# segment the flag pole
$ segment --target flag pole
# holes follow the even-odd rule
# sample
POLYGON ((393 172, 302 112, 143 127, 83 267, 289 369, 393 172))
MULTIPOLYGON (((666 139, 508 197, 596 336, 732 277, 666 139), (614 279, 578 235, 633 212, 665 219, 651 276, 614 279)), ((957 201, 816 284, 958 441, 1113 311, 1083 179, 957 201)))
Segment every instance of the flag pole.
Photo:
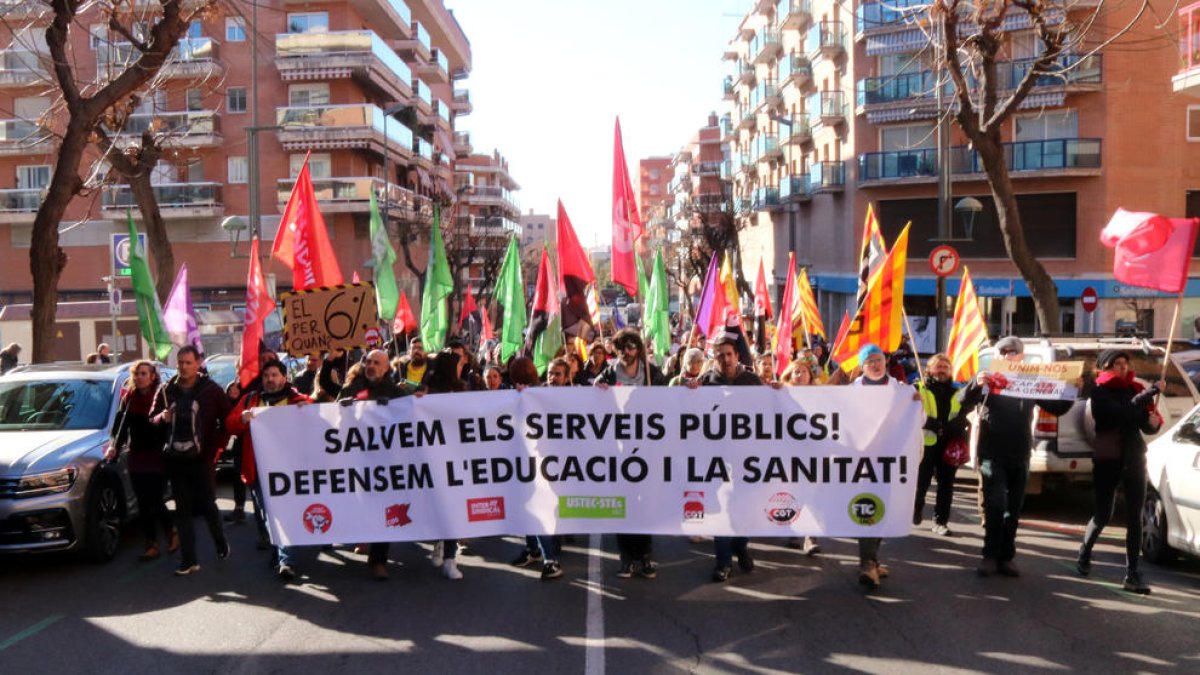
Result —
POLYGON ((1167 370, 1169 366, 1169 359, 1171 352, 1176 329, 1178 323, 1181 305, 1183 301, 1186 288, 1186 284, 1176 298, 1164 356, 1161 379, 1165 382, 1167 377, 1167 370))
POLYGON ((902 309, 902 313, 907 331, 910 338, 910 344, 912 348, 918 372, 919 378, 923 381, 925 378, 923 371, 921 367, 920 356, 916 344, 916 339, 911 326, 907 312, 902 309))

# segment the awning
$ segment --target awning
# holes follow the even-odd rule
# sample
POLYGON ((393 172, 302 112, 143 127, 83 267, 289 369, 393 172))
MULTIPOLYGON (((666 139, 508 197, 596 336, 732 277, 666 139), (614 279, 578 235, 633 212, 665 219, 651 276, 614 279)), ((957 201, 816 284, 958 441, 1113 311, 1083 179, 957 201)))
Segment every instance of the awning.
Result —
POLYGON ((416 171, 420 187, 428 191, 432 190, 433 184, 429 173, 424 169, 416 166, 416 171))
POLYGON ((443 177, 439 176, 437 180, 438 191, 448 200, 453 200, 455 196, 453 188, 449 182, 443 177))
POLYGON ((866 52, 867 56, 873 56, 919 50, 925 47, 928 42, 926 35, 919 29, 913 29, 884 34, 868 36, 866 40, 866 52))
POLYGON ((450 162, 456 161, 457 157, 453 147, 453 137, 443 129, 439 128, 435 134, 435 138, 436 144, 450 162))
POLYGON ((1017 109, 1025 109, 1045 107, 1057 107, 1063 105, 1065 98, 1065 92, 1036 93, 1028 95, 1021 103, 1017 109))
POLYGON ((911 120, 929 119, 936 116, 936 108, 931 105, 924 108, 915 102, 912 107, 904 107, 870 111, 866 115, 868 123, 877 124, 911 120), (918 110, 916 114, 911 114, 914 108, 918 110))

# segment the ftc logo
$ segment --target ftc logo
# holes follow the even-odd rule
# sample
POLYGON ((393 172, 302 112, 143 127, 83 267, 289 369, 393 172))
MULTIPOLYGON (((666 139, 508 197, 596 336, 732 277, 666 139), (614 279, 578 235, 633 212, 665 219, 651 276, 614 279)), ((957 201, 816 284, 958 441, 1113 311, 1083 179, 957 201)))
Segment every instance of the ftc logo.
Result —
POLYGON ((853 497, 849 506, 849 515, 854 522, 863 526, 871 526, 880 523, 884 517, 885 509, 882 499, 873 494, 865 493, 853 497))
POLYGON ((306 508, 303 514, 303 525, 308 532, 314 534, 324 534, 330 530, 332 523, 332 514, 330 509, 326 506, 319 503, 315 503, 306 508))

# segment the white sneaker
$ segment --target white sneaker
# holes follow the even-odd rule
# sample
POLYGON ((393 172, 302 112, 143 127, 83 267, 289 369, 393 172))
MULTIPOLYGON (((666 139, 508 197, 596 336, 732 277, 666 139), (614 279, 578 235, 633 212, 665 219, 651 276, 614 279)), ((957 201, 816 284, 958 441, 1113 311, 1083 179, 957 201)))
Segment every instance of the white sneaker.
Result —
POLYGON ((459 570, 455 559, 445 559, 441 566, 441 574, 446 578, 452 580, 459 580, 463 579, 463 573, 459 570))
POLYGON ((444 542, 439 540, 434 545, 430 557, 431 562, 433 566, 438 567, 443 566, 444 558, 444 542))

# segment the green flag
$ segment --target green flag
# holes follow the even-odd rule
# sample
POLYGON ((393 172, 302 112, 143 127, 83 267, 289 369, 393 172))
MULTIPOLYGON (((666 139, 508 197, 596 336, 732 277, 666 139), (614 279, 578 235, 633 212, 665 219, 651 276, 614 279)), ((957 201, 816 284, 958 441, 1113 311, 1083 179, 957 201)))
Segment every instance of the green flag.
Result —
POLYGON ((653 340, 653 353, 661 358, 669 352, 671 341, 669 315, 669 300, 670 302, 665 264, 661 249, 656 254, 646 299, 643 323, 643 332, 646 337, 653 340))
POLYGON ((503 308, 501 338, 501 357, 504 362, 523 347, 526 324, 526 313, 525 290, 522 278, 520 254, 516 237, 512 237, 498 276, 498 282, 495 289, 495 297, 503 308))
POLYGON ((173 347, 163 320, 161 306, 156 294, 154 283, 143 251, 139 250, 139 240, 138 233, 133 221, 131 212, 127 212, 130 237, 130 262, 132 283, 135 296, 141 332, 158 361, 165 359, 173 347))
POLYGON ((394 269, 396 254, 390 242, 387 231, 379 211, 373 190, 370 196, 370 238, 374 268, 374 281, 380 318, 385 322, 392 322, 395 316, 399 300, 399 294, 394 269))
POLYGON ((545 330, 539 334, 534 348, 533 359, 539 375, 543 375, 550 362, 554 359, 564 344, 561 319, 561 313, 557 311, 550 315, 545 330))
MULTIPOLYGON (((648 283, 641 255, 635 253, 636 267, 638 282, 638 301, 642 306, 644 318, 645 316, 645 310, 649 292, 648 283)), ((643 317, 642 326, 648 325, 643 317)))
POLYGON ((433 224, 431 230, 431 244, 422 299, 421 322, 421 332, 425 351, 431 354, 441 350, 444 345, 450 323, 447 300, 453 289, 453 281, 441 234, 439 210, 435 206, 433 224))

